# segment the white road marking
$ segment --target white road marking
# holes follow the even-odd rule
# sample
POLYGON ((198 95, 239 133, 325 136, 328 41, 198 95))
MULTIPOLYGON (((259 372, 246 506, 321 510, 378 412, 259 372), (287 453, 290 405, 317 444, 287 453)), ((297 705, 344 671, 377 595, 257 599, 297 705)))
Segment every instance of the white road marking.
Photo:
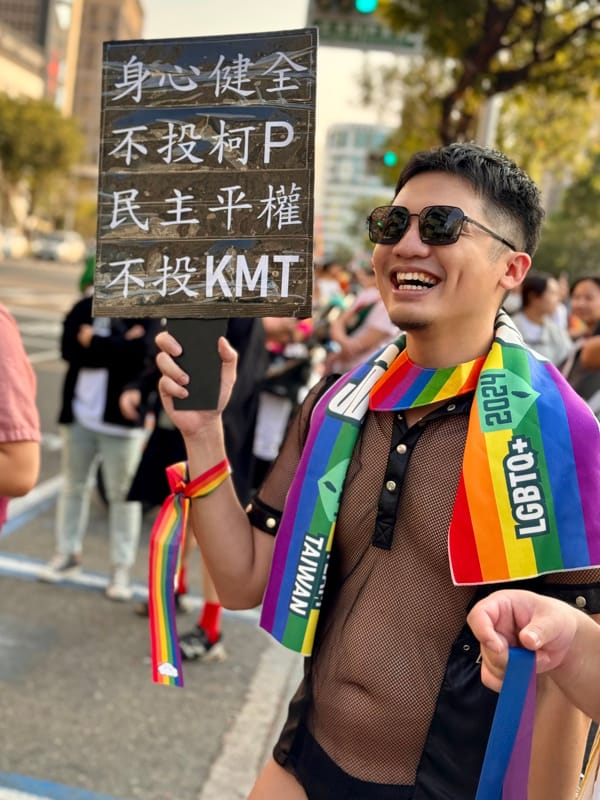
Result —
POLYGON ((282 646, 271 642, 262 655, 246 696, 246 700, 230 729, 224 735, 221 753, 214 762, 197 800, 244 800, 248 795, 258 775, 268 756, 283 723, 288 702, 300 680, 303 660, 299 654, 293 653, 282 646))
POLYGON ((9 521, 26 514, 50 500, 55 499, 62 486, 63 478, 60 474, 38 484, 25 496, 9 500, 7 516, 9 521))
POLYGON ((52 361, 56 361, 62 358, 59 349, 53 349, 55 350, 44 351, 37 353, 33 353, 28 354, 29 361, 33 365, 52 361))

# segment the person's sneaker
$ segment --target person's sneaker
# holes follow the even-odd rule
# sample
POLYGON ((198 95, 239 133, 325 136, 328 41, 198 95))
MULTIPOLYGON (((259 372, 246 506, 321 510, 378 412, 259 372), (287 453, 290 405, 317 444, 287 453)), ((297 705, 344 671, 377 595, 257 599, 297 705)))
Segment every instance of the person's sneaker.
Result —
MULTIPOLYGON (((175 594, 175 609, 177 614, 184 613, 188 613, 191 609, 188 601, 185 595, 181 594, 175 594)), ((148 601, 142 601, 135 604, 134 611, 138 616, 145 617, 149 617, 149 605, 148 601)))
POLYGON ((205 632, 201 627, 196 626, 193 630, 179 637, 179 642, 181 655, 184 660, 198 660, 206 663, 215 662, 222 662, 226 660, 227 654, 222 642, 222 635, 220 634, 216 642, 212 643, 209 642, 205 632))
POLYGON ((52 559, 39 570, 37 578, 41 581, 55 583, 74 576, 81 571, 81 561, 80 556, 73 554, 56 554, 52 559))
POLYGON ((117 566, 114 570, 110 582, 105 590, 106 597, 112 600, 123 601, 131 599, 133 591, 130 584, 129 569, 123 566, 117 566))

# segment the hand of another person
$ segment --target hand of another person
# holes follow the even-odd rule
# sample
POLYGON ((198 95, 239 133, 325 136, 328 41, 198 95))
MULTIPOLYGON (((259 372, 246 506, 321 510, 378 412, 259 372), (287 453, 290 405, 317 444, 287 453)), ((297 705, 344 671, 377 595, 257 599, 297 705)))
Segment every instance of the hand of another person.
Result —
MULTIPOLYGON (((222 364, 219 397, 216 409, 198 411, 190 410, 177 410, 174 405, 174 399, 187 397, 189 393, 186 386, 189 382, 189 377, 174 360, 183 352, 180 344, 169 332, 163 331, 157 335, 155 341, 160 351, 157 356, 156 363, 162 375, 158 385, 159 393, 166 413, 184 437, 191 437, 198 433, 205 427, 220 422, 221 415, 229 400, 236 379, 237 353, 224 336, 219 338, 217 345, 222 364)), ((202 358, 202 354, 198 353, 198 358, 202 358)))
POLYGON ((95 333, 92 325, 86 324, 82 324, 79 328, 77 335, 77 340, 80 345, 85 348, 88 348, 95 333))
POLYGON ((125 332, 125 340, 132 340, 140 338, 145 335, 146 331, 143 325, 139 324, 135 324, 125 332))
POLYGON ((265 317, 262 321, 266 337, 269 341, 286 344, 293 340, 297 324, 296 318, 278 317, 265 317))
POLYGON ((581 348, 580 357, 582 365, 588 369, 600 369, 600 335, 595 335, 586 339, 581 348))
POLYGON ((561 665, 573 643, 577 630, 579 611, 558 600, 522 590, 499 590, 478 602, 469 613, 467 621, 481 645, 482 665, 482 681, 489 688, 499 692, 503 680, 508 659, 508 647, 520 646, 536 652, 536 669, 538 673, 549 671, 561 665))
POLYGON ((337 318, 331 321, 329 327, 329 338, 333 341, 339 341, 346 336, 346 329, 345 324, 341 317, 337 317, 337 318))
POLYGON ((142 398, 140 389, 127 389, 120 394, 119 401, 119 407, 122 415, 127 419, 134 422, 140 420, 140 407, 142 398))

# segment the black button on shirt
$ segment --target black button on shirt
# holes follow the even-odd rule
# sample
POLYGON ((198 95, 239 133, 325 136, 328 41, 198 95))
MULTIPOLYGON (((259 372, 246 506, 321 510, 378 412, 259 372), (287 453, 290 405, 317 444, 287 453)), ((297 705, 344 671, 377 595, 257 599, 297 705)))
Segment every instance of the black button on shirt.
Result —
POLYGON ((391 548, 397 516, 399 499, 411 455, 418 440, 428 423, 449 415, 469 414, 473 399, 473 392, 453 399, 449 403, 435 409, 409 428, 403 413, 395 413, 391 443, 387 464, 379 499, 375 528, 372 539, 372 546, 387 550, 391 548))

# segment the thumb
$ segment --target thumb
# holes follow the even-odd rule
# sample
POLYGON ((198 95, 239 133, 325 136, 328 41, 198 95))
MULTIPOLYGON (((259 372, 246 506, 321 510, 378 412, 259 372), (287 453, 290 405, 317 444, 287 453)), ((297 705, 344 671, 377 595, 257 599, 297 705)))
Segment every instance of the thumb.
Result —
POLYGON ((225 337, 220 337, 218 343, 218 351, 222 362, 221 373, 221 388, 219 400, 219 409, 223 410, 229 400, 234 383, 235 385, 237 370, 237 352, 230 344, 225 337))
POLYGON ((560 613, 562 605, 557 610, 544 608, 535 609, 529 620, 522 628, 519 637, 523 645, 529 649, 536 650, 550 646, 554 646, 568 634, 569 626, 565 621, 560 613))
POLYGON ((522 645, 529 650, 536 651, 542 647, 544 643, 543 631, 534 623, 530 623, 520 631, 519 636, 522 645))

